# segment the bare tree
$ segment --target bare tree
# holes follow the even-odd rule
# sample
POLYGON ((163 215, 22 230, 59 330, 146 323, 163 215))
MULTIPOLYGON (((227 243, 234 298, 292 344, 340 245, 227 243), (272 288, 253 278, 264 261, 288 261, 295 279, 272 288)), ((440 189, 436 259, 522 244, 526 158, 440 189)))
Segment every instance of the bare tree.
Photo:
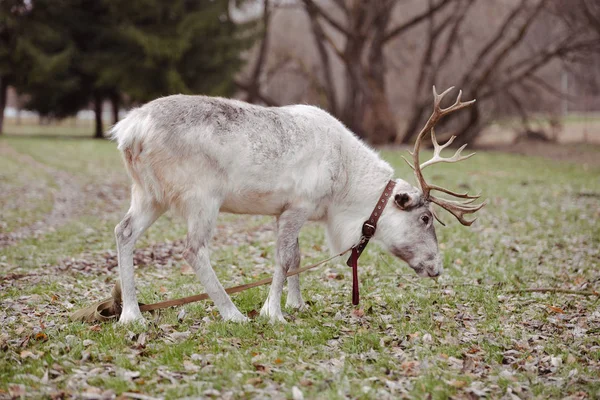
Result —
POLYGON ((385 80, 387 72, 384 51, 384 47, 389 43, 458 0, 432 0, 429 8, 407 20, 392 27, 392 14, 400 2, 393 0, 382 0, 374 2, 351 0, 335 0, 330 3, 333 9, 329 10, 314 0, 302 0, 311 23, 311 28, 319 54, 328 100, 327 108, 337 116, 358 135, 377 143, 393 141, 396 136, 396 128, 395 119, 387 96, 385 80), (330 53, 334 54, 344 64, 343 97, 336 93, 331 71, 330 53), (334 35, 342 37, 343 47, 340 47, 334 35))
MULTIPOLYGON (((555 12, 556 1, 546 0, 521 0, 514 3, 492 35, 480 46, 471 64, 454 75, 470 97, 477 98, 477 104, 470 109, 465 119, 455 124, 455 132, 459 135, 455 145, 460 145, 474 140, 484 124, 488 123, 494 114, 490 110, 498 99, 503 98, 512 104, 525 123, 527 121, 526 110, 520 96, 515 92, 535 93, 539 96, 544 96, 551 92, 561 92, 541 79, 537 75, 554 60, 568 60, 576 55, 600 50, 598 38, 591 34, 590 29, 578 24, 568 23, 555 12), (543 32, 543 40, 537 41, 531 38, 531 31, 537 28, 543 32)), ((436 25, 437 29, 450 29, 446 36, 453 39, 447 41, 448 45, 442 56, 433 69, 438 73, 443 73, 446 66, 444 60, 464 33, 460 32, 460 20, 465 18, 473 2, 469 2, 465 7, 455 15, 455 20, 459 22, 450 28, 443 26, 444 20, 436 25)), ((399 143, 409 143, 412 139, 415 128, 425 118, 424 109, 428 103, 415 93, 410 122, 405 130, 398 138, 399 143)), ((430 73, 423 86, 425 87, 435 82, 435 73, 430 73)), ((434 34, 429 37, 430 47, 436 47, 434 41, 440 36, 434 34)), ((585 3, 576 5, 570 2, 570 7, 582 7, 585 3)), ((418 87, 418 93, 423 92, 422 88, 418 87)), ((422 65, 421 70, 429 70, 422 65)))
POLYGON ((508 0, 501 2, 488 2, 481 0, 436 0, 418 1, 380 0, 262 0, 264 36, 248 78, 237 85, 247 92, 246 99, 270 105, 278 104, 271 95, 280 98, 283 92, 268 84, 278 76, 299 77, 311 91, 296 90, 295 101, 315 102, 332 113, 358 135, 374 143, 410 143, 426 117, 429 89, 432 85, 445 86, 454 84, 463 88, 466 96, 479 99, 468 113, 450 117, 445 123, 457 137, 455 146, 474 141, 483 126, 502 113, 518 115, 524 126, 528 124, 528 114, 554 99, 566 96, 551 80, 558 74, 556 66, 574 62, 600 50, 600 7, 592 0, 573 2, 566 0, 508 0), (293 8, 297 14, 299 6, 304 11, 314 50, 313 54, 300 53, 292 48, 269 50, 278 45, 276 36, 269 37, 273 12, 277 8, 293 8))

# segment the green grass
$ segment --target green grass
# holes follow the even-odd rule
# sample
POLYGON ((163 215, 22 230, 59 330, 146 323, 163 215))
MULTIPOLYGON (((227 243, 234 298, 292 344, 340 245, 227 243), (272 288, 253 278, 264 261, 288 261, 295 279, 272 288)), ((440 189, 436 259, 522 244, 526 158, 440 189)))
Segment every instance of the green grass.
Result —
POLYGON ((2 190, 0 194, 0 232, 11 232, 22 226, 29 225, 39 220, 52 209, 52 189, 56 187, 50 175, 29 165, 25 165, 11 154, 1 154, 0 159, 0 186, 2 190), (16 196, 23 201, 19 203, 14 202, 16 196))
MULTIPOLYGON (((98 197, 92 189, 80 193, 86 199, 82 213, 37 238, 26 238, 0 250, 0 374, 0 397, 40 397, 65 394, 138 392, 164 398, 210 396, 239 398, 292 397, 292 386, 300 389, 306 398, 471 398, 482 394, 498 399, 510 392, 522 398, 561 398, 583 392, 589 398, 600 397, 600 302, 597 298, 553 293, 508 295, 506 289, 540 287, 599 290, 600 238, 600 169, 500 153, 481 153, 461 164, 439 166, 426 170, 427 177, 440 185, 482 193, 489 202, 471 228, 462 227, 446 213, 439 213, 448 226, 437 228, 446 270, 438 282, 418 279, 406 265, 371 244, 361 259, 361 311, 356 313, 350 303, 351 273, 340 259, 302 277, 303 295, 310 305, 306 311, 289 311, 287 325, 272 325, 258 318, 247 324, 222 323, 211 301, 187 305, 184 319, 177 320, 181 308, 165 310, 151 317, 149 327, 124 327, 108 323, 93 326, 68 321, 68 312, 107 296, 117 275, 103 258, 114 249, 113 229, 128 207, 127 180, 115 144, 106 141, 9 137, 0 142, 48 167, 47 171, 21 164, 15 157, 0 158, 0 189, 28 186, 37 182, 49 191, 53 184, 52 171, 65 171, 83 188, 108 187, 113 195, 98 197)), ((274 222, 272 218, 221 215, 212 251, 212 262, 225 287, 245 283, 271 274, 274 251, 274 222)), ((171 266, 158 263, 137 268, 136 277, 141 301, 150 302, 202 292, 197 278, 181 273, 182 258, 174 257, 171 266)), ((51 196, 30 206, 13 197, 0 195, 3 221, 9 229, 30 223, 51 210, 51 196), (26 218, 4 208, 14 203, 35 210, 26 218)), ((168 214, 159 220, 137 246, 142 248, 185 237, 184 223, 168 214)), ((322 228, 312 223, 303 229, 300 239, 305 264, 327 257, 322 228)), ((260 310, 268 289, 263 286, 234 296, 234 301, 244 314, 260 310)), ((385 151, 382 155, 395 166, 398 176, 414 181, 397 151, 385 151)))
MULTIPOLYGON (((47 124, 40 124, 38 119, 32 118, 23 118, 19 123, 13 118, 6 118, 4 124, 4 132, 9 135, 26 136, 35 136, 50 137, 57 136, 92 137, 94 133, 94 120, 84 120, 72 118, 68 118, 62 121, 54 122, 47 124)), ((111 125, 108 121, 104 121, 104 125, 105 129, 111 125)))

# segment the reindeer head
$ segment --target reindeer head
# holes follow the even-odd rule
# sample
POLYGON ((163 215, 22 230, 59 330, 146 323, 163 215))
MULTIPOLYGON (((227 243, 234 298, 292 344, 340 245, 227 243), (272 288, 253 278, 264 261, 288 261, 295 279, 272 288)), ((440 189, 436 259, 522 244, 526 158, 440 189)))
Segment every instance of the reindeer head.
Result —
POLYGON ((444 145, 438 145, 433 128, 442 117, 452 112, 470 105, 476 101, 461 102, 462 90, 458 95, 455 103, 447 108, 441 108, 440 103, 444 96, 453 89, 452 87, 438 95, 434 85, 433 89, 434 99, 434 110, 427 122, 416 138, 414 149, 411 153, 413 160, 413 165, 403 157, 415 173, 419 188, 414 187, 401 179, 397 179, 394 194, 394 205, 385 210, 380 223, 381 241, 392 253, 406 262, 421 276, 434 277, 440 275, 443 269, 433 222, 434 218, 444 225, 432 209, 431 204, 435 204, 448 211, 457 218, 460 223, 469 227, 475 220, 466 220, 464 215, 474 213, 483 207, 485 203, 475 205, 471 204, 481 196, 472 196, 467 193, 457 193, 441 187, 426 183, 421 170, 431 165, 438 163, 452 163, 464 160, 474 155, 475 153, 464 156, 460 155, 466 145, 461 146, 452 157, 448 158, 441 157, 441 151, 450 145, 456 137, 452 136, 444 145), (419 162, 419 152, 424 136, 430 131, 435 153, 431 159, 421 164, 419 162), (466 200, 462 201, 455 201, 432 196, 431 191, 438 191, 466 200))

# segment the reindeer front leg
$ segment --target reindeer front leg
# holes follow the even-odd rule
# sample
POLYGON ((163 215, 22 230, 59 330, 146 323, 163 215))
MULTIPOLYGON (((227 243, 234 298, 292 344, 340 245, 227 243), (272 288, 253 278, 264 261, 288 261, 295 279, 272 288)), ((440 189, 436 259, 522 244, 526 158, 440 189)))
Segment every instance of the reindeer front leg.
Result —
POLYGON ((209 200, 202 202, 198 202, 197 207, 189 209, 188 224, 188 243, 184 258, 194 269, 210 298, 213 300, 223 319, 227 321, 242 322, 248 321, 248 318, 241 313, 233 303, 221 284, 210 263, 208 244, 212 236, 219 209, 219 203, 213 200, 209 200))
MULTIPOLYGON (((304 303, 301 292, 300 285, 300 275, 295 275, 288 277, 288 291, 286 303, 286 307, 296 309, 301 309, 304 307, 304 303)), ((301 255, 300 254, 299 242, 296 238, 296 243, 293 251, 294 251, 293 263, 289 267, 288 272, 293 272, 297 270, 300 266, 301 255)))
MULTIPOLYGON (((298 268, 300 261, 300 255, 298 241, 298 237, 300 229, 308 219, 308 212, 303 209, 286 209, 279 217, 277 222, 278 226, 278 234, 276 254, 276 259, 277 263, 269 293, 264 305, 261 310, 261 316, 267 316, 273 322, 285 322, 281 309, 281 295, 288 270, 298 268)), ((295 306, 303 301, 300 294, 299 279, 290 281, 290 293, 295 306)), ((288 303, 291 301, 288 296, 288 303)))

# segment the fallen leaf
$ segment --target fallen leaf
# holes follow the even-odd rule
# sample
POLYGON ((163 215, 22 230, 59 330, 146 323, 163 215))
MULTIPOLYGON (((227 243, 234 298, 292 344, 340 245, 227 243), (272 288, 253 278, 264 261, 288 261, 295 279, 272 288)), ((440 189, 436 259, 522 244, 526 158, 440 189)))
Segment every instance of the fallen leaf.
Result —
POLYGON ((36 357, 34 353, 28 350, 23 350, 22 352, 21 350, 20 357, 23 359, 29 358, 36 359, 36 357))
POLYGON ((552 312, 557 313, 563 314, 564 312, 564 310, 558 307, 553 306, 549 305, 548 307, 552 312))
POLYGON ((181 274, 186 275, 194 275, 195 273, 195 272, 191 266, 189 264, 185 263, 186 264, 183 264, 180 270, 181 274))
POLYGON ((253 385, 255 386, 263 382, 262 378, 258 377, 253 377, 255 378, 251 378, 246 381, 247 384, 253 385))
POLYGON ((352 312, 352 314, 354 317, 361 318, 364 316, 364 310, 362 309, 353 309, 352 312))
POLYGON ((267 374, 270 373, 270 368, 264 365, 260 364, 253 364, 255 368, 257 371, 267 373, 267 374))
POLYGON ((466 386, 467 386, 467 382, 465 381, 458 380, 454 380, 449 382, 450 385, 457 388, 462 388, 466 386))

